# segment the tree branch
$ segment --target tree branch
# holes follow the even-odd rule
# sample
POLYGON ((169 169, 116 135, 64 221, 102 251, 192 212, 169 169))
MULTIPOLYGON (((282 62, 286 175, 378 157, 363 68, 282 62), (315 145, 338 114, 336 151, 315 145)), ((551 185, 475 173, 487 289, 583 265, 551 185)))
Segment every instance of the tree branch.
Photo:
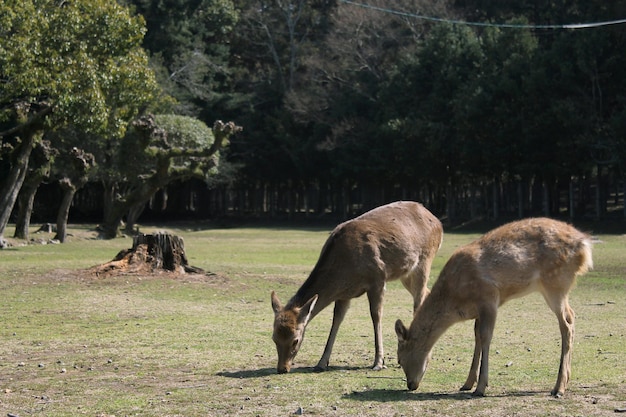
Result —
MULTIPOLYGON (((43 108, 35 113, 28 117, 27 120, 3 132, 0 132, 0 138, 13 135, 25 129, 29 129, 34 125, 42 120, 47 116, 52 113, 52 106, 47 103, 44 102, 40 103, 35 103, 39 105, 43 105, 43 108)), ((25 110, 28 112, 32 104, 33 103, 19 102, 14 105, 16 113, 25 110)))

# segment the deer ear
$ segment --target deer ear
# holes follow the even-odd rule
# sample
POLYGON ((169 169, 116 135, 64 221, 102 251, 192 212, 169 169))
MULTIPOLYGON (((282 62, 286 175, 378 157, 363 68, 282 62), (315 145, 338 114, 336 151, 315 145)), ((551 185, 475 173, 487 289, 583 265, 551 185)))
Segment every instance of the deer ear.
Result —
POLYGON ((395 323, 395 329, 399 342, 402 342, 408 339, 408 331, 406 327, 405 327, 400 319, 398 319, 395 323))
POLYGON ((276 294, 275 291, 272 291, 271 294, 271 300, 272 308, 275 314, 277 314, 282 308, 282 307, 281 303, 276 294))
POLYGON ((301 307, 300 312, 298 318, 298 322, 301 323, 307 323, 311 315, 316 303, 318 299, 318 295, 316 294, 310 299, 301 307))

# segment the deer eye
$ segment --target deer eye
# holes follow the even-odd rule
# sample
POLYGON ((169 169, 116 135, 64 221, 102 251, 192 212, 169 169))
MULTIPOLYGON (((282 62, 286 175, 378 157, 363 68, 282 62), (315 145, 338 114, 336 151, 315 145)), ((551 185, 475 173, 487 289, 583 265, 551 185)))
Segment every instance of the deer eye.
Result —
POLYGON ((297 338, 293 340, 292 344, 292 348, 294 348, 294 350, 297 346, 299 342, 299 338, 298 340, 297 338))

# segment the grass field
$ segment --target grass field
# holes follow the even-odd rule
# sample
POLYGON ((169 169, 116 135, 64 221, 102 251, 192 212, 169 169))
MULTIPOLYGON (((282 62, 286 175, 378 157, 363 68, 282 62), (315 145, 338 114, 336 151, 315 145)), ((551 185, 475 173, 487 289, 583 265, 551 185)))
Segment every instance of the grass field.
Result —
MULTIPOLYGON (((276 375, 276 351, 271 338, 273 315, 270 304, 270 290, 275 290, 284 302, 290 298, 312 269, 330 228, 310 229, 269 228, 213 228, 208 225, 188 225, 168 229, 184 238, 189 262, 212 273, 208 275, 97 277, 87 269, 111 260, 119 251, 131 247, 131 239, 97 240, 89 226, 72 225, 67 244, 31 245, 0 251, 0 416, 207 416, 230 415, 255 416, 402 416, 425 415, 460 416, 609 416, 626 407, 626 235, 599 234, 594 249, 595 269, 580 279, 571 296, 571 304, 577 315, 572 378, 564 398, 558 400, 548 396, 557 375, 561 343, 557 321, 538 294, 515 300, 501 307, 491 350, 490 386, 486 397, 477 399, 458 391, 469 369, 473 346, 472 322, 454 325, 435 346, 429 368, 417 392, 407 392, 403 373, 395 361, 396 339, 393 326, 397 318, 410 323, 412 299, 397 281, 389 284, 385 300, 384 335, 386 369, 379 372, 369 370, 374 354, 373 332, 365 296, 354 301, 335 344, 329 372, 311 372, 324 349, 333 309, 328 308, 311 322, 292 373, 276 375)), ((454 249, 476 238, 478 234, 447 231, 433 267, 433 280, 454 249)), ((145 226, 144 233, 157 229, 145 226)))

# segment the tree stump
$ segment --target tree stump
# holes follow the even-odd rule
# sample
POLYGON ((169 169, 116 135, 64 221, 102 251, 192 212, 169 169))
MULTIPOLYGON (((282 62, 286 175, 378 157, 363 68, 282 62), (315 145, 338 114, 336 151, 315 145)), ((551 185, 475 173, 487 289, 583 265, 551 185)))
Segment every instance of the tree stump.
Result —
POLYGON ((95 268, 96 274, 127 273, 153 273, 159 271, 167 271, 179 273, 204 273, 204 271, 200 268, 189 265, 185 252, 183 239, 181 237, 162 232, 158 232, 153 234, 139 234, 133 238, 133 244, 132 248, 120 251, 115 258, 111 261, 95 268))

